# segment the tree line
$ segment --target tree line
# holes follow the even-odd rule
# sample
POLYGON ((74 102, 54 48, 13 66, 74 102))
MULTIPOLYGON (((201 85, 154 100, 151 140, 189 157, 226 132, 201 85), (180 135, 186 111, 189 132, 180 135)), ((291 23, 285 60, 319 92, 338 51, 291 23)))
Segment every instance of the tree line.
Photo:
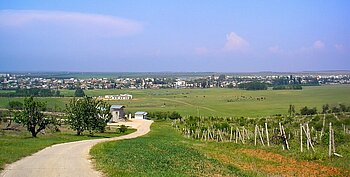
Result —
MULTIPOLYGON (((308 108, 310 107, 305 106, 300 109, 300 114, 301 115, 312 115, 320 113, 324 114, 331 113, 349 112, 350 112, 350 106, 346 106, 345 104, 339 104, 332 106, 331 106, 328 104, 324 104, 322 107, 322 112, 318 112, 316 107, 308 108)), ((291 117, 292 116, 296 114, 299 114, 299 113, 296 113, 294 105, 289 105, 288 113, 291 117)))
POLYGON ((302 86, 300 85, 276 85, 278 86, 273 86, 273 88, 271 89, 276 90, 302 90, 302 86))
POLYGON ((239 84, 238 87, 239 89, 250 90, 267 90, 268 87, 267 84, 255 81, 256 82, 243 83, 239 84))
POLYGON ((0 93, 0 97, 36 97, 59 97, 63 96, 61 95, 59 90, 46 89, 36 88, 32 88, 28 89, 16 89, 15 92, 0 93))

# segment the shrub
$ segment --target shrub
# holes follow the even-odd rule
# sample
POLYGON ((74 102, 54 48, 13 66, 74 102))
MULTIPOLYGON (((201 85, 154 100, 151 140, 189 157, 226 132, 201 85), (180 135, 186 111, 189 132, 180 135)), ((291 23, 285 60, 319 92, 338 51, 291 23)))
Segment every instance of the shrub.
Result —
POLYGON ((127 126, 123 125, 121 125, 117 130, 121 133, 125 133, 127 130, 128 129, 127 126))

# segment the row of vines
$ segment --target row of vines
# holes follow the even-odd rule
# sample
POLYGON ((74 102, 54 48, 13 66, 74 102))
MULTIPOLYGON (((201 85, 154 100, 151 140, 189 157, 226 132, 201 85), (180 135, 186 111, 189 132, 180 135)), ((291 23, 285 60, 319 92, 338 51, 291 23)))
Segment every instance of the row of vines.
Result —
POLYGON ((303 152, 321 152, 328 155, 329 157, 334 156, 343 157, 338 151, 336 147, 350 142, 350 113, 342 113, 321 114, 304 116, 278 116, 255 118, 233 117, 198 117, 188 116, 181 119, 173 120, 172 125, 175 129, 179 130, 185 137, 203 141, 228 142, 258 146, 279 146, 285 150, 289 150, 293 149, 303 152))

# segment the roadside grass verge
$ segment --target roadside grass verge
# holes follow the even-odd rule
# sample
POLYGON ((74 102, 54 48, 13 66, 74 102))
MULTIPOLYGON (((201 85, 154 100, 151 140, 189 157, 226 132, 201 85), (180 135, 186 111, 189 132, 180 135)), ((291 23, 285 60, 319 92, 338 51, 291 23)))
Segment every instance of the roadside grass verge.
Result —
POLYGON ((191 176, 246 176, 248 175, 231 165, 226 165, 215 159, 209 157, 192 147, 191 140, 185 138, 170 127, 170 121, 152 123, 151 132, 145 136, 134 139, 102 143, 98 144, 91 149, 90 153, 95 161, 97 169, 102 171, 108 176, 191 176))
POLYGON ((96 133, 92 136, 87 135, 77 136, 74 131, 66 130, 60 132, 41 134, 39 134, 37 138, 32 138, 29 132, 22 130, 18 132, 8 131, 4 131, 0 132, 0 171, 4 169, 5 164, 9 164, 14 162, 26 156, 28 156, 36 152, 52 145, 61 143, 77 141, 90 139, 109 138, 123 135, 131 133, 137 130, 133 129, 129 129, 124 133, 117 134, 115 130, 111 129, 106 131, 105 133, 96 133))

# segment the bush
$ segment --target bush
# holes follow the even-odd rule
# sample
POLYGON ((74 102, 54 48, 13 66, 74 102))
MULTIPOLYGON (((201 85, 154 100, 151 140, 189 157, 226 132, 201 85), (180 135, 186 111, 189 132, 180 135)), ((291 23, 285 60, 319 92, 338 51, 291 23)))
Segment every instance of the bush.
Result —
POLYGON ((316 107, 312 108, 309 109, 306 105, 305 107, 303 107, 300 111, 301 115, 312 115, 317 114, 317 110, 316 107))
POLYGON ((125 133, 127 130, 128 129, 127 126, 123 125, 122 125, 117 129, 119 132, 120 133, 125 133))

